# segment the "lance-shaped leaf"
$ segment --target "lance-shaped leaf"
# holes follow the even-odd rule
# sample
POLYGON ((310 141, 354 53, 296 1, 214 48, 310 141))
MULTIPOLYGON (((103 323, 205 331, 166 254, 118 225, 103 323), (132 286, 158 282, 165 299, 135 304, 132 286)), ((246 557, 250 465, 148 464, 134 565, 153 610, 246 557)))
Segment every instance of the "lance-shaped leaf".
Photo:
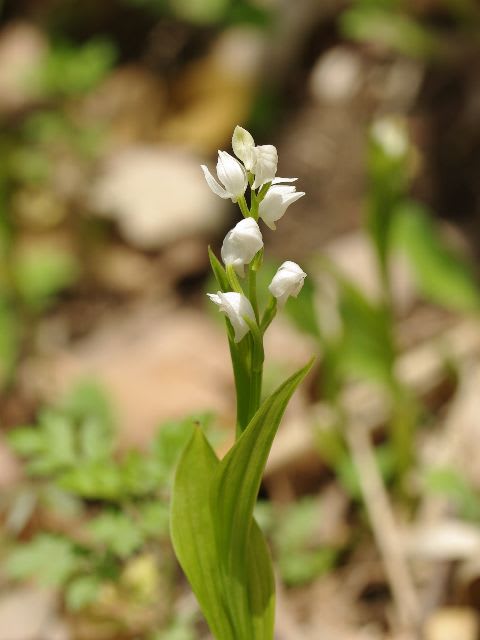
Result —
POLYGON ((213 272, 221 291, 226 292, 230 290, 230 287, 225 269, 213 252, 209 246, 208 249, 208 253, 211 266, 213 272))
POLYGON ((214 526, 209 496, 211 481, 219 462, 214 452, 200 429, 195 430, 179 461, 175 478, 171 509, 171 539, 178 559, 198 600, 203 613, 213 633, 218 640, 236 640, 236 636, 228 615, 228 607, 225 602, 225 591, 222 581, 221 562, 217 555, 214 526))
MULTIPOLYGON (((288 402, 295 390, 312 366, 310 362, 281 385, 261 406, 241 436, 216 469, 211 492, 211 504, 215 514, 216 538, 228 583, 226 592, 230 608, 234 613, 239 638, 262 640, 270 640, 273 636, 273 616, 271 612, 273 594, 268 592, 268 588, 245 589, 243 585, 248 584, 251 588, 253 583, 251 576, 252 564, 249 560, 249 549, 254 523, 252 515, 264 469, 273 440, 288 402)), ((263 559, 262 564, 269 562, 263 559)))
POLYGON ((246 572, 240 587, 242 602, 252 602, 252 609, 246 617, 248 621, 248 633, 241 634, 242 621, 231 606, 231 597, 227 597, 232 581, 225 571, 225 564, 215 543, 214 518, 218 517, 216 508, 212 510, 209 495, 214 474, 219 465, 219 461, 201 431, 197 428, 179 461, 175 481, 171 517, 171 535, 176 554, 198 600, 205 618, 217 640, 266 640, 272 637, 274 617, 274 580, 269 552, 262 533, 255 522, 251 526, 247 545, 246 572))

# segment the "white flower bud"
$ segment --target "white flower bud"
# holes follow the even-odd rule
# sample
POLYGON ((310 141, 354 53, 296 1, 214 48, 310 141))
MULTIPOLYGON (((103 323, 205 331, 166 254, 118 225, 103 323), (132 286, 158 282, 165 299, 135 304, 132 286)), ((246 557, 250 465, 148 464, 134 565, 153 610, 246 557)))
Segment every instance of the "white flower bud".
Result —
POLYGON ((263 247, 263 242, 262 235, 257 222, 252 218, 249 217, 241 220, 235 227, 228 232, 224 240, 221 251, 221 256, 225 265, 233 265, 237 274, 243 277, 244 273, 244 265, 249 264, 252 260, 257 252, 263 247))
POLYGON ((224 151, 218 151, 217 174, 219 180, 224 186, 220 185, 205 165, 200 165, 203 171, 208 185, 215 194, 225 199, 229 198, 234 202, 244 195, 248 182, 246 171, 242 164, 234 157, 224 151))
POLYGON ((252 135, 245 129, 237 125, 235 128, 232 138, 232 147, 235 154, 244 164, 246 169, 251 172, 255 159, 255 144, 252 135))
MULTIPOLYGON (((267 226, 274 230, 276 229, 276 223, 285 213, 289 205, 301 198, 306 193, 302 192, 297 192, 295 187, 287 185, 273 184, 269 189, 263 200, 259 204, 259 217, 262 218, 267 226)), ((294 179, 288 179, 289 182, 294 179)))
POLYGON ((255 159, 252 170, 255 176, 255 180, 252 186, 253 190, 261 187, 265 183, 273 181, 277 170, 278 156, 275 146, 271 145, 262 145, 254 148, 255 159))
POLYGON ((286 261, 278 269, 269 286, 269 291, 277 300, 279 306, 283 306, 287 300, 289 296, 297 297, 303 286, 304 280, 307 275, 297 264, 291 261, 286 261))
POLYGON ((237 344, 248 333, 249 327, 247 323, 244 319, 244 315, 255 322, 255 315, 250 301, 242 294, 235 292, 228 292, 224 293, 218 290, 217 294, 207 294, 211 301, 218 305, 220 311, 226 314, 233 327, 235 336, 234 340, 237 344))

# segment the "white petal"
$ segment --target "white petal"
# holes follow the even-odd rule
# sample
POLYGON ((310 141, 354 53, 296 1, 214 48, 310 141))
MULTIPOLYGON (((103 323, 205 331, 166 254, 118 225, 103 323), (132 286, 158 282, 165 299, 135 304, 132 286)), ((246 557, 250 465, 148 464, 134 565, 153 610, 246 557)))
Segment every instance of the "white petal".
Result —
POLYGON ((305 192, 296 192, 288 195, 284 198, 284 202, 286 202, 287 206, 287 207, 298 200, 305 195, 305 192))
POLYGON ((263 241, 261 232, 257 222, 252 218, 244 218, 236 226, 227 233, 221 248, 221 256, 225 265, 232 264, 236 270, 237 274, 243 277, 244 273, 244 265, 249 264, 257 253, 263 246, 263 241))
POLYGON ((221 300, 219 296, 216 294, 207 293, 206 295, 208 296, 211 301, 218 305, 222 304, 221 303, 221 300))
POLYGON ((248 182, 245 169, 238 160, 223 150, 218 152, 217 172, 218 178, 223 184, 230 197, 235 200, 244 194, 248 182))
POLYGON ((254 140, 250 133, 245 129, 237 125, 235 128, 232 138, 232 147, 235 154, 244 164, 247 170, 251 170, 254 162, 254 147, 255 145, 254 140))
POLYGON ((298 180, 298 178, 285 178, 277 177, 273 179, 272 184, 273 185, 275 185, 287 182, 294 182, 298 180))
POLYGON ((209 170, 206 165, 201 165, 205 178, 209 187, 214 193, 222 198, 226 199, 230 197, 226 190, 221 186, 213 176, 209 170))
POLYGON ((272 145, 263 145, 255 147, 255 155, 256 157, 253 169, 255 176, 255 180, 252 186, 253 190, 261 187, 265 183, 273 181, 277 169, 278 159, 277 149, 272 145))
POLYGON ((244 295, 236 292, 229 292, 223 293, 219 290, 217 294, 207 294, 212 301, 219 306, 220 311, 226 314, 231 323, 235 333, 235 343, 239 342, 249 332, 249 325, 244 321, 244 316, 248 316, 251 320, 255 320, 254 312, 250 302, 244 295))
POLYGON ((303 286, 304 280, 307 275, 297 264, 291 261, 285 261, 280 267, 273 278, 269 288, 270 293, 277 299, 279 306, 283 306, 289 296, 296 297, 299 293, 303 286))

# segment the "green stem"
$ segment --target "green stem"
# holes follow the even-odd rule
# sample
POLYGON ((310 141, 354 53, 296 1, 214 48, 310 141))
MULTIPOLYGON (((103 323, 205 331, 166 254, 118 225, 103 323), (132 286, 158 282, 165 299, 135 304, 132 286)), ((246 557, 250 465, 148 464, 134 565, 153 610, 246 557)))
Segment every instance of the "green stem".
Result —
POLYGON ((258 200, 255 192, 252 188, 251 191, 251 201, 250 216, 254 218, 254 220, 258 221, 259 200, 258 200))
POLYGON ((264 199, 272 183, 268 182, 269 183, 264 184, 261 188, 257 195, 258 204, 259 203, 264 199))
POLYGON ((226 272, 229 284, 235 292, 243 294, 243 290, 242 286, 241 286, 234 268, 232 264, 228 264, 226 267, 226 272))
POLYGON ((250 211, 249 210, 244 196, 242 196, 238 199, 238 203, 243 216, 246 218, 251 217, 250 211))
POLYGON ((260 406, 263 374, 264 355, 263 340, 263 336, 256 322, 245 316, 245 320, 249 326, 251 333, 249 339, 251 353, 250 368, 250 383, 248 411, 250 421, 260 406))
POLYGON ((273 320, 276 314, 277 310, 277 301, 275 297, 271 295, 268 303, 263 315, 260 325, 261 331, 263 335, 273 320))
POLYGON ((248 285, 249 299, 253 308, 257 324, 259 323, 259 316, 257 296, 257 285, 256 278, 257 274, 255 270, 250 263, 248 271, 248 285))
POLYGON ((405 475, 411 467, 414 457, 414 450, 413 439, 417 417, 417 408, 415 399, 408 389, 399 383, 395 381, 392 391, 393 412, 392 427, 392 440, 395 456, 396 464, 396 468, 400 491, 403 494, 405 490, 405 475))

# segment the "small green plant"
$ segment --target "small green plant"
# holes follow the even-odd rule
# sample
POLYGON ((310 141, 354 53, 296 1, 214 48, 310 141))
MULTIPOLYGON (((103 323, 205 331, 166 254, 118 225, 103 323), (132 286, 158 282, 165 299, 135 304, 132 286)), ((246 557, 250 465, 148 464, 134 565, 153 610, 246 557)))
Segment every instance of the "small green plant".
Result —
POLYGON ((265 501, 258 504, 254 513, 262 529, 268 535, 272 542, 273 555, 278 565, 278 569, 283 582, 287 586, 292 587, 310 583, 320 576, 330 572, 334 568, 341 548, 320 543, 318 539, 319 522, 322 517, 321 505, 317 497, 305 496, 297 501, 284 505, 275 505, 265 501))
POLYGON ((262 386, 264 355, 263 338, 278 309, 291 296, 297 297, 306 275, 296 263, 286 262, 280 267, 269 286, 270 298, 260 305, 257 294, 257 273, 263 260, 263 239, 258 223, 259 218, 273 230, 289 205, 304 195, 289 184, 295 179, 276 178, 277 152, 272 145, 256 146, 252 137, 246 130, 236 127, 231 144, 238 159, 220 150, 217 167, 218 182, 206 167, 202 167, 209 187, 218 196, 238 203, 243 219, 226 235, 221 252, 223 264, 209 251, 211 264, 219 289, 216 294, 208 294, 211 300, 226 315, 226 326, 234 375, 237 400, 236 441, 224 458, 219 460, 200 429, 196 429, 181 457, 176 473, 172 504, 171 531, 175 552, 188 578, 213 635, 219 640, 272 640, 274 624, 274 579, 268 547, 253 515, 262 475, 273 440, 290 397, 311 367, 311 362, 289 378, 271 395, 262 401, 262 386), (246 188, 250 186, 250 207, 245 200, 246 188), (245 278, 246 284, 242 286, 240 278, 245 278))
POLYGON ((316 290, 312 285, 306 286, 298 308, 287 309, 295 324, 318 340, 322 353, 321 395, 334 409, 331 428, 319 432, 317 441, 322 454, 336 470, 344 486, 354 498, 358 498, 358 487, 343 433, 347 426, 343 401, 346 384, 353 379, 374 383, 387 399, 390 407, 389 439, 379 450, 379 463, 385 481, 393 485, 402 493, 408 493, 406 478, 415 461, 415 438, 420 416, 420 407, 414 392, 406 387, 397 374, 398 349, 395 327, 392 274, 392 261, 401 253, 406 259, 418 293, 431 302, 462 313, 476 313, 480 308, 480 290, 472 269, 445 241, 425 206, 410 198, 414 149, 408 137, 406 124, 400 117, 392 116, 375 121, 369 133, 367 164, 369 184, 364 227, 374 256, 381 295, 374 300, 333 265, 322 258, 323 276, 327 275, 329 287, 335 291, 335 304, 327 298, 328 288, 316 290), (325 309, 333 310, 333 322, 325 309))
MULTIPOLYGON (((168 539, 170 490, 174 466, 197 421, 207 429, 211 423, 210 415, 162 424, 148 452, 129 450, 120 455, 117 451, 114 423, 103 394, 92 384, 86 383, 79 386, 61 405, 42 410, 35 425, 15 428, 9 434, 10 446, 24 461, 29 481, 11 505, 6 521, 12 534, 20 535, 35 512, 36 519, 46 517, 47 527, 29 540, 14 543, 4 565, 10 578, 23 579, 33 577, 44 583, 61 588, 70 611, 102 606, 109 612, 108 603, 126 601, 148 613, 146 620, 150 628, 167 628, 172 615, 175 566, 168 539), (160 592, 165 606, 157 607, 160 592)), ((177 622, 177 627, 186 629, 190 624, 177 622)), ((109 614, 112 619, 120 615, 112 610, 109 614)), ((128 626, 128 615, 123 624, 128 626)))

